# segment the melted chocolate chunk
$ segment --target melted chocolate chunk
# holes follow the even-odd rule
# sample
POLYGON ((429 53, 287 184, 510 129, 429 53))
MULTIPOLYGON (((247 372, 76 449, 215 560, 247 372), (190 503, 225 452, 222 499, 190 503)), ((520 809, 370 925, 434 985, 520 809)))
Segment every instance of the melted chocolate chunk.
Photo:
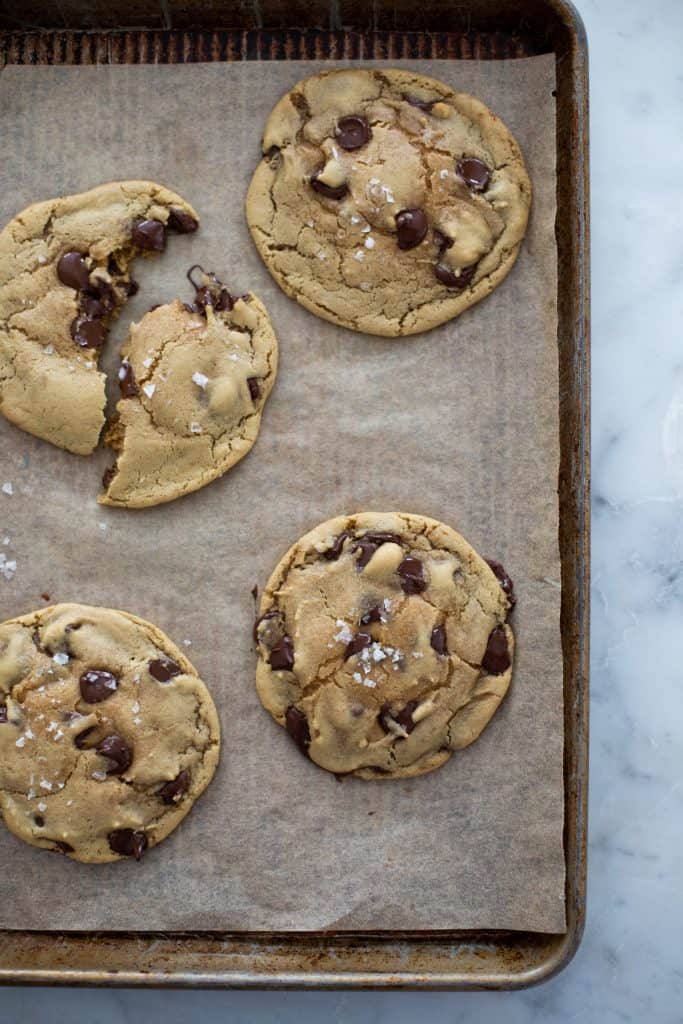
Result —
POLYGON ((34 817, 34 821, 36 825, 40 828, 44 827, 45 823, 45 820, 43 816, 37 813, 34 817))
POLYGON ((372 643, 372 636, 363 632, 358 632, 347 645, 345 650, 344 659, 345 660, 358 653, 372 643))
POLYGON ((285 635, 271 648, 269 662, 270 666, 276 671, 284 670, 291 671, 294 666, 294 652, 292 640, 289 636, 285 635))
POLYGON ((164 250, 166 244, 164 224, 159 221, 151 219, 144 219, 135 222, 132 227, 131 236, 133 243, 141 249, 160 252, 164 250))
POLYGON ((234 299, 214 273, 207 273, 201 265, 195 264, 189 268, 186 275, 195 290, 195 302, 190 306, 185 303, 185 308, 190 312, 198 312, 205 315, 206 307, 210 305, 217 311, 231 310, 234 305, 234 299), (194 281, 193 274, 198 270, 202 276, 198 281, 194 281), (209 278, 210 284, 204 283, 205 278, 209 278))
POLYGON ((74 341, 79 347, 86 348, 99 348, 104 344, 106 337, 106 329, 100 321, 83 316, 75 319, 71 325, 71 334, 74 341))
POLYGON ((229 311, 233 309, 235 301, 227 289, 222 288, 214 303, 214 307, 216 311, 229 311))
POLYGON ((164 657, 150 661, 148 668, 150 675, 158 681, 164 683, 183 672, 182 668, 171 658, 164 656, 164 657))
POLYGON ((189 788, 190 776, 189 771, 185 769, 180 771, 176 778, 168 782, 159 790, 157 794, 165 805, 173 805, 178 804, 189 788))
POLYGON ((106 469, 102 477, 102 483, 104 488, 107 489, 116 475, 117 470, 117 466, 115 463, 114 465, 106 469))
POLYGON ((105 312, 112 310, 116 305, 116 293, 114 288, 110 282, 102 278, 98 277, 93 285, 88 290, 88 296, 98 301, 105 312))
POLYGON ((121 391, 122 397, 127 398, 133 397, 139 394, 139 389, 135 380, 133 368, 128 360, 123 360, 119 369, 118 374, 119 386, 121 391))
POLYGON ((490 179, 490 169, 483 161, 478 158, 472 157, 464 157, 456 163, 456 170, 458 174, 472 190, 480 192, 485 191, 488 186, 490 179))
POLYGON ((344 543, 347 539, 353 536, 350 531, 344 530, 337 536, 330 547, 322 553, 324 558, 330 561, 337 560, 340 556, 342 552, 344 543))
POLYGON ((171 230, 182 234, 195 232, 198 227, 198 220, 188 212, 178 207, 171 207, 169 211, 169 217, 167 226, 171 230))
POLYGON ((311 739, 309 725, 305 714, 293 705, 287 709, 285 716, 285 726, 287 731, 299 748, 302 753, 307 756, 311 739))
POLYGON ((127 742, 119 735, 113 734, 105 737, 98 743, 95 749, 97 753, 108 759, 112 762, 112 766, 107 769, 107 775, 118 775, 123 773, 129 768, 133 758, 133 754, 131 749, 127 742))
POLYGON ((104 316, 107 311, 104 304, 99 298, 89 294, 83 294, 81 300, 81 309, 84 316, 88 319, 96 319, 104 316))
POLYGON ((352 552, 361 551, 356 561, 357 566, 360 570, 365 567, 371 559, 377 549, 385 543, 392 543, 401 544, 401 539, 397 534, 378 532, 367 532, 355 541, 351 548, 352 552))
POLYGON ((348 185, 345 183, 334 187, 326 184, 318 179, 322 168, 311 175, 309 182, 314 191, 325 197, 336 200, 344 197, 348 192, 348 185))
POLYGON ((99 703, 111 697, 118 687, 119 681, 115 675, 106 670, 88 670, 81 675, 79 682, 82 699, 89 704, 99 703))
POLYGON ((133 856, 138 862, 148 847, 148 841, 144 832, 136 831, 129 829, 119 829, 108 834, 109 845, 112 851, 123 856, 133 856))
POLYGON ((74 850, 73 846, 66 842, 58 840, 51 840, 55 845, 55 850, 65 854, 75 851, 74 850))
POLYGON ((127 296, 133 296, 138 293, 140 287, 137 281, 132 279, 128 281, 123 281, 119 282, 119 286, 123 289, 127 296))
POLYGON ((434 269, 435 275, 440 282, 448 287, 455 288, 461 290, 468 286, 472 279, 476 269, 476 265, 460 269, 459 274, 456 274, 445 262, 440 262, 436 264, 434 269))
POLYGON ((373 623, 377 623, 382 622, 380 606, 374 606, 360 618, 359 623, 361 625, 369 625, 373 623))
POLYGON ((409 94, 403 94, 403 98, 411 105, 425 112, 430 113, 437 100, 423 100, 409 94))
POLYGON ((367 119, 361 115, 352 115, 339 119, 335 131, 336 138, 340 146, 347 151, 352 151, 361 148, 370 140, 372 133, 367 119))
POLYGON ((409 250, 420 244, 427 234, 428 222, 426 215, 421 208, 401 210, 396 216, 397 240, 398 247, 403 250, 409 250))
POLYGON ((508 598, 510 605, 510 612, 516 603, 516 596, 514 593, 514 585, 512 580, 502 564, 495 560, 485 560, 499 581, 502 589, 508 598))
POLYGON ((433 628, 430 639, 431 646, 438 655, 447 655, 446 636, 445 626, 439 625, 433 628))
POLYGON ((57 263, 57 274, 60 282, 66 286, 76 290, 83 290, 87 288, 89 284, 89 272, 87 264, 82 254, 76 251, 70 251, 63 254, 59 259, 57 263))
POLYGON ((74 744, 79 750, 88 749, 87 738, 95 731, 95 725, 87 728, 74 737, 74 744))
POLYGON ((496 626, 489 636, 485 653, 480 666, 490 675, 500 675, 510 667, 511 662, 509 652, 507 635, 503 626, 496 626))
POLYGON ((0 706, 0 724, 8 722, 7 711, 7 707, 5 703, 1 703, 0 706))
POLYGON ((397 568, 397 572, 401 579, 401 586, 404 592, 408 595, 412 595, 420 593, 426 589, 427 584, 424 575, 424 568, 422 562, 418 559, 411 556, 406 556, 397 568))
POLYGON ((247 384, 252 401, 255 402, 260 398, 260 383, 258 378, 252 377, 247 379, 247 384))
POLYGON ((382 705, 378 718, 381 725, 385 732, 392 732, 388 723, 389 719, 401 726, 409 735, 412 732, 416 724, 413 720, 412 715, 414 711, 418 706, 418 702, 413 700, 408 702, 398 713, 393 713, 390 704, 386 703, 382 705))

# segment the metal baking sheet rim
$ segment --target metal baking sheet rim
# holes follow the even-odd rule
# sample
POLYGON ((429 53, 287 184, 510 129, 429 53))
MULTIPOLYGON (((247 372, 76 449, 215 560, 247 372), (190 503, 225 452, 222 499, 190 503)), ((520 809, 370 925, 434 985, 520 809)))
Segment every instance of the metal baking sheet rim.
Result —
MULTIPOLYGON (((500 0, 499 9, 520 10, 520 23, 539 29, 545 19, 549 33, 560 32, 546 52, 556 51, 558 74, 558 189, 564 201, 557 228, 560 269, 558 332, 561 378, 567 375, 568 394, 561 403, 560 539, 562 556, 563 610, 562 619, 565 671, 565 828, 567 933, 553 936, 530 933, 403 933, 294 935, 250 933, 134 934, 0 932, 0 984, 18 984, 219 988, 329 989, 518 989, 544 981, 568 965, 580 943, 585 922, 588 753, 589 504, 589 350, 588 69, 587 43, 583 23, 569 0, 500 0)), ((28 33, 19 46, 16 33, 0 32, 0 68, 7 62, 52 63, 49 35, 66 36, 63 32, 28 33)), ((494 32, 488 51, 477 51, 476 16, 491 9, 487 0, 472 0, 467 30, 459 34, 461 55, 497 56, 494 32)), ((76 49, 66 43, 62 63, 73 63, 76 49)), ((390 48, 408 34, 395 30, 390 48)), ((134 61, 127 45, 120 60, 134 61)), ((136 60, 145 60, 146 47, 141 46, 136 60)), ((86 53, 94 53, 91 36, 86 53)), ((105 61, 113 49, 106 43, 105 61)))

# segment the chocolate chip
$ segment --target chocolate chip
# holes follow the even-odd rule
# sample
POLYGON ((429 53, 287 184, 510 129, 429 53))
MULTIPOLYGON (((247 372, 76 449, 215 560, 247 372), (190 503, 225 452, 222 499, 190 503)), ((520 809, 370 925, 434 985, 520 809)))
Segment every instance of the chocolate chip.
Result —
POLYGON ((406 556, 397 568, 397 572, 401 579, 401 586, 404 592, 408 595, 418 594, 425 590, 427 585, 424 575, 424 568, 422 562, 418 559, 411 556, 406 556))
POLYGON ((55 849, 60 852, 64 854, 70 853, 74 851, 73 846, 66 842, 58 840, 51 840, 55 845, 55 849))
POLYGON ((272 647, 270 654, 269 663, 272 669, 279 672, 281 670, 290 671, 294 668, 294 652, 292 640, 289 636, 285 635, 272 647))
POLYGON ((76 344, 83 348, 99 348, 104 344, 106 337, 106 329, 100 321, 83 316, 75 319, 71 325, 71 335, 76 344))
POLYGON ((128 360, 123 360, 119 369, 118 374, 119 386, 121 391, 122 397, 127 398, 133 397, 139 394, 139 389, 135 380, 133 368, 128 360))
POLYGON ((40 828, 44 827, 45 823, 45 820, 43 816, 37 813, 34 817, 34 821, 36 825, 40 828))
POLYGON ((118 775, 124 773, 129 767, 133 758, 133 754, 131 749, 127 742, 119 735, 113 734, 105 737, 98 743, 95 749, 97 753, 113 762, 112 767, 107 769, 107 775, 118 775))
POLYGON ((74 737, 74 745, 80 750, 86 749, 88 748, 87 739, 93 732, 96 726, 92 726, 87 728, 74 737))
POLYGON ((163 803, 169 805, 174 805, 180 802, 180 801, 187 791, 189 786, 190 775, 188 770, 181 770, 174 780, 168 782, 158 791, 157 795, 161 798, 163 803))
POLYGON ((5 703, 1 703, 0 706, 0 724, 8 722, 7 711, 7 707, 5 703))
POLYGON ((247 384, 252 401, 255 402, 260 398, 260 383, 258 378, 252 377, 247 379, 247 384))
POLYGON ((359 623, 361 625, 369 625, 373 623, 377 623, 382 622, 380 606, 374 606, 360 618, 359 623))
POLYGON ((153 678, 162 683, 167 683, 171 678, 183 673, 182 667, 169 657, 163 657, 149 662, 148 671, 153 678))
POLYGON ((41 594, 41 598, 45 601, 51 601, 50 594, 46 592, 42 592, 41 594))
POLYGON ((489 636, 485 653, 480 666, 488 673, 492 675, 500 675, 510 667, 511 662, 509 654, 507 634, 503 626, 496 626, 489 636))
POLYGON ((400 712, 394 714, 391 709, 391 705, 387 703, 383 704, 379 713, 379 721, 381 725, 386 732, 392 732, 389 723, 389 719, 402 727, 409 735, 414 729, 416 724, 413 720, 412 715, 414 711, 418 706, 418 702, 413 700, 408 702, 400 712))
POLYGON ((169 229, 182 234, 195 232, 198 227, 198 220, 188 212, 178 207, 171 207, 169 211, 168 227, 169 229))
POLYGON ((336 138, 342 148, 348 151, 359 149, 369 141, 372 133, 367 119, 361 115, 349 115, 339 120, 336 126, 335 133, 336 138))
POLYGON ((422 110, 423 111, 429 113, 437 100, 423 100, 409 94, 403 94, 403 99, 407 101, 411 105, 422 110))
POLYGON ((220 292, 214 303, 214 309, 217 311, 229 311, 233 309, 235 301, 227 289, 223 288, 220 292))
POLYGON ((108 834, 109 845, 111 850, 116 853, 123 856, 134 856, 138 862, 149 845, 145 832, 135 831, 131 829, 119 829, 108 834))
POLYGON ((502 564, 495 560, 485 560, 499 581, 502 589, 508 598, 510 605, 510 611, 516 605, 516 596, 514 593, 514 585, 512 580, 502 564))
POLYGON ((347 645, 345 650, 344 659, 345 660, 358 653, 372 643, 372 638, 369 634, 362 632, 358 632, 347 645))
POLYGON ((114 288, 110 282, 102 278, 97 278, 92 286, 88 290, 88 294, 99 301, 104 310, 108 311, 114 308, 117 300, 114 288))
POLYGON ((165 237, 165 227, 160 221, 149 219, 144 219, 135 222, 132 227, 131 236, 133 243, 141 249, 153 251, 164 251, 166 242, 165 237))
POLYGON ((319 175, 322 170, 322 168, 312 174, 309 180, 310 184, 314 191, 330 199, 341 199, 348 193, 348 186, 345 182, 338 186, 330 186, 319 180, 319 175))
POLYGON ((89 283, 89 269, 83 256, 80 252, 74 251, 70 251, 63 254, 59 259, 57 263, 57 274, 61 283, 75 290, 82 290, 88 287, 89 283))
POLYGON ((304 755, 308 755, 308 749, 311 739, 309 725, 305 714, 293 705, 287 709, 285 716, 285 726, 287 731, 304 755))
POLYGON ((446 636, 446 631, 444 625, 437 625, 432 631, 430 639, 431 646, 438 655, 447 655, 446 636))
POLYGON ((117 471, 117 466, 116 464, 106 469, 102 477, 102 482, 104 489, 108 488, 111 483, 116 475, 117 471))
POLYGON ((337 560, 341 555, 344 543, 347 539, 353 536, 353 535, 350 531, 344 530, 336 537, 331 546, 322 553, 324 558, 330 561, 337 560))
POLYGON ((458 274, 445 263, 440 262, 436 264, 434 269, 435 275, 440 282, 447 286, 461 290, 468 286, 472 279, 476 270, 476 266, 461 268, 458 274))
POLYGON ((423 210, 418 208, 401 210, 396 216, 397 240, 398 247, 403 250, 408 250, 417 246, 425 238, 428 228, 428 220, 423 210))
POLYGON ((352 546, 352 552, 361 551, 356 561, 357 566, 360 570, 366 566, 378 548, 386 543, 392 543, 401 544, 401 538, 397 535, 391 533, 375 532, 367 532, 357 539, 352 546))
POLYGON ((456 163, 456 170, 458 174, 473 191, 485 191, 490 181, 490 169, 481 159, 474 157, 464 157, 456 163))
POLYGON ((81 675, 79 683, 81 696, 88 703, 99 703, 111 697, 118 687, 119 681, 115 675, 106 670, 88 670, 81 675))

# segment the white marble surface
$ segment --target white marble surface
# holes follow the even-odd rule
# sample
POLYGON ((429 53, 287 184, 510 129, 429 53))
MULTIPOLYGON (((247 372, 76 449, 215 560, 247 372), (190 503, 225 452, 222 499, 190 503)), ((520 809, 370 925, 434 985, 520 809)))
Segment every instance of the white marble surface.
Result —
POLYGON ((593 621, 589 899, 588 923, 582 948, 564 973, 536 989, 510 994, 202 993, 5 989, 0 1000, 0 1023, 62 1021, 113 1024, 164 1019, 165 1024, 185 1024, 190 1015, 206 1021, 296 1022, 325 1019, 330 1022, 498 1022, 638 1022, 669 1024, 683 1021, 683 666, 681 654, 683 587, 683 350, 680 343, 683 302, 682 192, 683 172, 683 0, 578 0, 591 48, 593 301, 593 621))

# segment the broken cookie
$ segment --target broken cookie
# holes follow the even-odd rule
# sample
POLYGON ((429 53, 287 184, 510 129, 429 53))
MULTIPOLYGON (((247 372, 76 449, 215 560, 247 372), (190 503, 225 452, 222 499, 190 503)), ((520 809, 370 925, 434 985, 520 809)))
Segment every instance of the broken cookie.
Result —
POLYGON ((248 453, 258 436, 262 411, 273 385, 277 369, 277 343, 268 314, 259 299, 251 293, 234 298, 215 276, 195 265, 188 274, 195 289, 195 301, 189 305, 176 301, 150 310, 138 324, 132 324, 123 348, 119 379, 121 394, 116 415, 105 436, 105 442, 117 451, 117 462, 104 476, 105 493, 99 497, 100 503, 134 508, 161 504, 203 487, 227 471, 248 453))
POLYGON ((219 759, 220 730, 216 711, 209 692, 189 660, 158 628, 126 612, 66 603, 50 607, 0 624, 0 811, 9 830, 29 844, 62 853, 76 860, 95 864, 130 856, 139 860, 147 850, 162 841, 180 823, 212 779, 219 759))
POLYGON ((297 542, 276 567, 263 593, 255 629, 258 657, 256 684, 262 704, 315 764, 337 774, 352 774, 366 779, 416 776, 434 770, 479 736, 507 692, 512 676, 514 636, 507 619, 515 604, 512 581, 500 563, 484 561, 457 532, 436 520, 410 514, 362 513, 326 521, 297 542))
POLYGON ((19 213, 0 233, 0 411, 18 427, 71 452, 88 455, 95 449, 104 423, 105 377, 98 369, 98 358, 113 317, 137 287, 129 274, 129 263, 138 255, 150 256, 164 250, 167 232, 187 233, 197 230, 198 218, 192 207, 176 193, 151 181, 122 181, 103 184, 87 192, 36 203, 19 213))

